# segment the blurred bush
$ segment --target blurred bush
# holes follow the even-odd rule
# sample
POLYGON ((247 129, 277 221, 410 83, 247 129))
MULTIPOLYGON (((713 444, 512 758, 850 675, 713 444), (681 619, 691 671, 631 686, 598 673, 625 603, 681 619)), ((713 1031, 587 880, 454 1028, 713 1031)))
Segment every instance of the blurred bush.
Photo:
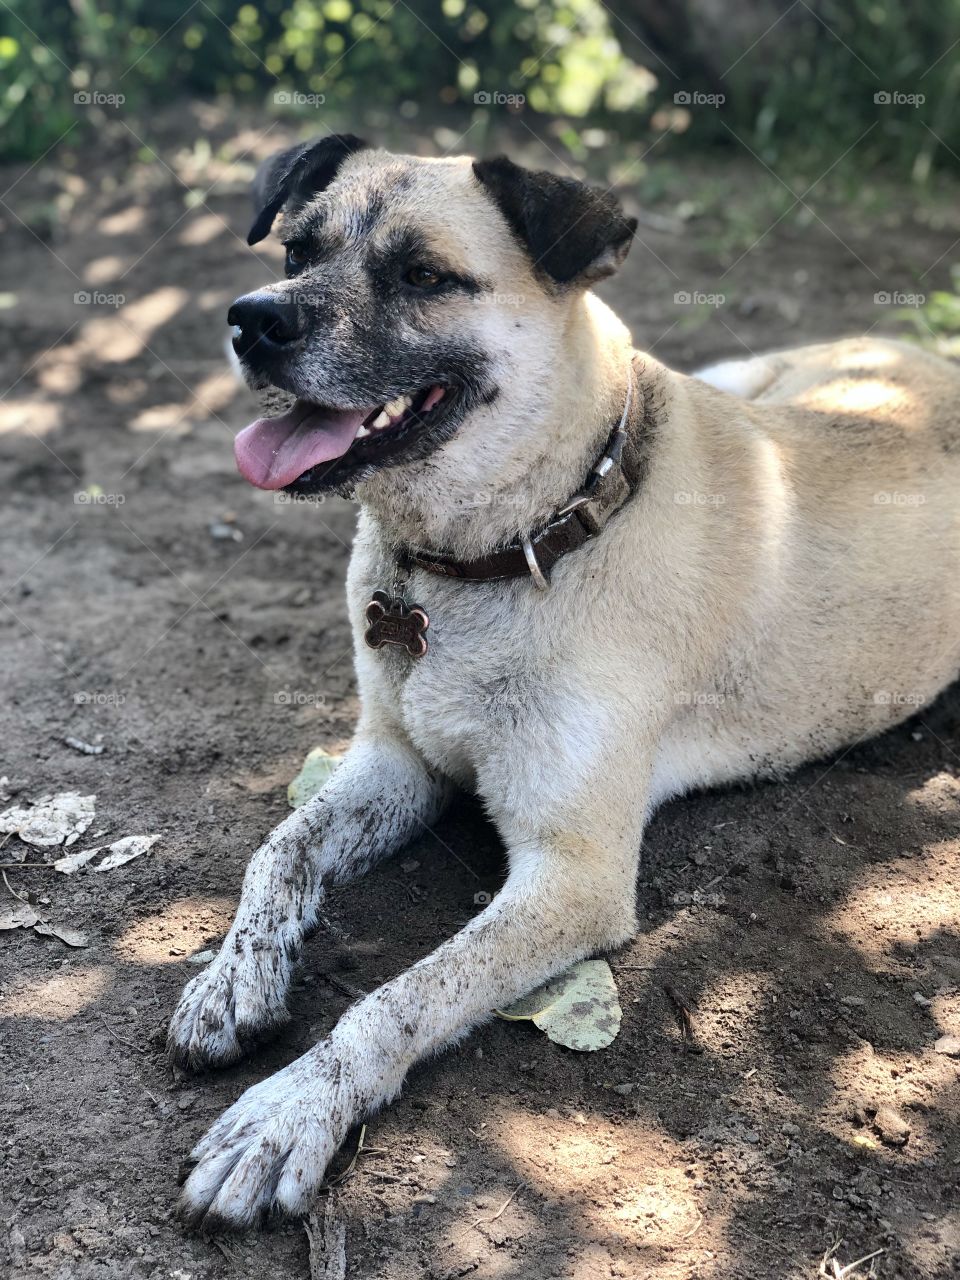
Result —
POLYGON ((960 36, 960 0, 671 0, 565 0, 560 4, 533 0, 217 0, 10 0, 4 0, 0 13, 0 154, 4 159, 36 159, 74 125, 78 133, 96 118, 90 102, 141 112, 176 95, 229 95, 294 108, 302 97, 321 94, 333 114, 361 119, 368 108, 421 114, 430 121, 444 107, 474 108, 489 103, 615 127, 621 137, 636 138, 670 130, 696 145, 748 145, 771 164, 799 150, 823 155, 826 165, 851 145, 864 163, 883 161, 923 179, 934 163, 960 168, 960 119, 955 109, 960 64, 952 45, 960 36))

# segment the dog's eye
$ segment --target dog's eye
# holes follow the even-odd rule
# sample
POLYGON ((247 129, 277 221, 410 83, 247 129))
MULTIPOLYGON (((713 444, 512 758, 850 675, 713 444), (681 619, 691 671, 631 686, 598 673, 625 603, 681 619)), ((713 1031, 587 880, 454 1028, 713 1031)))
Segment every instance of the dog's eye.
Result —
POLYGON ((305 246, 299 242, 291 242, 285 245, 286 252, 285 269, 288 274, 297 272, 306 266, 308 260, 305 246))
POLYGON ((407 271, 406 282, 417 288, 424 289, 434 288, 441 283, 443 277, 439 271, 429 266, 416 266, 407 271))

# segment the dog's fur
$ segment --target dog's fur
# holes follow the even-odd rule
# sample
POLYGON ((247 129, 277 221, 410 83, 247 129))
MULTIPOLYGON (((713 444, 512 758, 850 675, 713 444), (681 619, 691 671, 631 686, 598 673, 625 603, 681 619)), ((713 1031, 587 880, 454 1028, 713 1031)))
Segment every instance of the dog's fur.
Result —
POLYGON ((241 1227, 268 1210, 303 1211, 349 1126, 398 1094, 409 1067, 575 960, 624 943, 635 931, 635 878, 644 824, 659 802, 694 788, 774 774, 888 728, 933 698, 958 672, 960 640, 960 374, 952 365, 900 343, 862 339, 810 347, 684 376, 633 350, 629 332, 585 286, 619 265, 633 229, 606 197, 499 162, 397 157, 356 144, 323 164, 284 157, 260 181, 258 236, 286 202, 284 233, 308 244, 309 266, 274 294, 298 288, 313 295, 306 339, 280 369, 247 372, 323 403, 365 404, 442 375, 463 390, 443 430, 394 457, 307 481, 355 489, 362 511, 347 584, 363 710, 353 746, 323 792, 280 825, 250 862, 235 923, 215 960, 187 986, 168 1033, 173 1056, 190 1065, 232 1062, 258 1034, 283 1021, 291 968, 329 886, 355 877, 431 825, 457 785, 479 794, 508 847, 509 873, 500 894, 454 938, 348 1010, 327 1039, 232 1105, 196 1148, 182 1203, 193 1222, 241 1227), (414 572, 408 592, 432 617, 426 658, 362 644, 363 610, 374 588, 391 586, 398 544, 476 556, 540 526, 580 486, 622 411, 631 359, 648 460, 641 488, 596 539, 558 563, 546 594, 525 579, 474 585, 414 572), (466 283, 424 300, 401 295, 391 263, 425 251, 466 283))

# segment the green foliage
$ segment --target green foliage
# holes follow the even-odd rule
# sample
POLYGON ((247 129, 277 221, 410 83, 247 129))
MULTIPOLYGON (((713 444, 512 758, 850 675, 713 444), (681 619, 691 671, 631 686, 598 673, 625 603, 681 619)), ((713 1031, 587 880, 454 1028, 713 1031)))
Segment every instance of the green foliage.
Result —
POLYGON ((229 94, 273 100, 279 108, 313 110, 322 94, 324 106, 345 112, 356 108, 394 111, 402 101, 427 114, 457 103, 473 107, 475 94, 489 94, 505 111, 521 97, 538 111, 579 115, 607 111, 606 98, 621 108, 642 104, 653 79, 624 60, 598 0, 568 0, 556 5, 533 0, 493 0, 479 4, 466 0, 412 0, 398 5, 391 0, 205 0, 188 8, 179 0, 19 0, 0 6, 0 125, 6 157, 37 157, 75 121, 89 123, 88 105, 137 111, 176 94, 229 94))
POLYGON ((856 149, 856 166, 863 170, 875 162, 891 162, 920 181, 927 177, 934 162, 956 167, 960 150, 960 121, 956 112, 960 62, 953 46, 960 37, 960 0, 818 0, 790 11, 779 40, 761 39, 756 58, 745 57, 727 76, 728 109, 719 116, 770 163, 805 151, 824 157, 821 169, 849 148, 856 149))
MULTIPOLYGON (((676 18, 656 38, 643 26, 647 0, 268 0, 35 0, 5 0, 0 11, 0 158, 36 158, 74 126, 77 136, 111 111, 142 113, 174 96, 230 94, 308 117, 321 104, 332 118, 363 120, 367 111, 434 122, 445 107, 523 109, 565 118, 570 124, 556 135, 582 159, 583 124, 614 129, 622 140, 651 142, 665 129, 678 135, 658 147, 658 158, 673 148, 734 146, 734 136, 775 169, 785 159, 809 165, 812 180, 850 147, 849 170, 883 162, 920 181, 935 166, 960 168, 959 58, 960 0, 813 0, 796 6, 780 0, 784 16, 736 59, 725 49, 697 48, 698 0, 675 0, 676 18), (686 111, 673 100, 678 89, 724 94, 723 105, 686 111), (876 102, 883 92, 923 98, 917 104, 876 102), (674 84, 663 69, 668 62, 683 68, 682 84, 674 84), (661 61, 649 51, 656 45, 668 55, 661 61)), ((733 19, 742 0, 724 0, 733 19)))
POLYGON ((904 309, 900 317, 913 327, 918 341, 941 354, 954 358, 960 357, 960 265, 954 264, 950 270, 952 289, 933 291, 920 309, 904 309))

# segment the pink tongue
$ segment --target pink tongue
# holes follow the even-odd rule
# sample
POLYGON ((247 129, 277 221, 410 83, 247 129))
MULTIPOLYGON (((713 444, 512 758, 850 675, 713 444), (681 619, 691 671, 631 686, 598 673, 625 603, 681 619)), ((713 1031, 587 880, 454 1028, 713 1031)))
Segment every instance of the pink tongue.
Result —
POLYGON ((259 488, 273 490, 283 488, 317 465, 340 457, 347 452, 366 416, 364 411, 326 409, 298 399, 288 412, 278 417, 258 419, 240 432, 235 439, 234 448, 237 467, 243 477, 259 488))

